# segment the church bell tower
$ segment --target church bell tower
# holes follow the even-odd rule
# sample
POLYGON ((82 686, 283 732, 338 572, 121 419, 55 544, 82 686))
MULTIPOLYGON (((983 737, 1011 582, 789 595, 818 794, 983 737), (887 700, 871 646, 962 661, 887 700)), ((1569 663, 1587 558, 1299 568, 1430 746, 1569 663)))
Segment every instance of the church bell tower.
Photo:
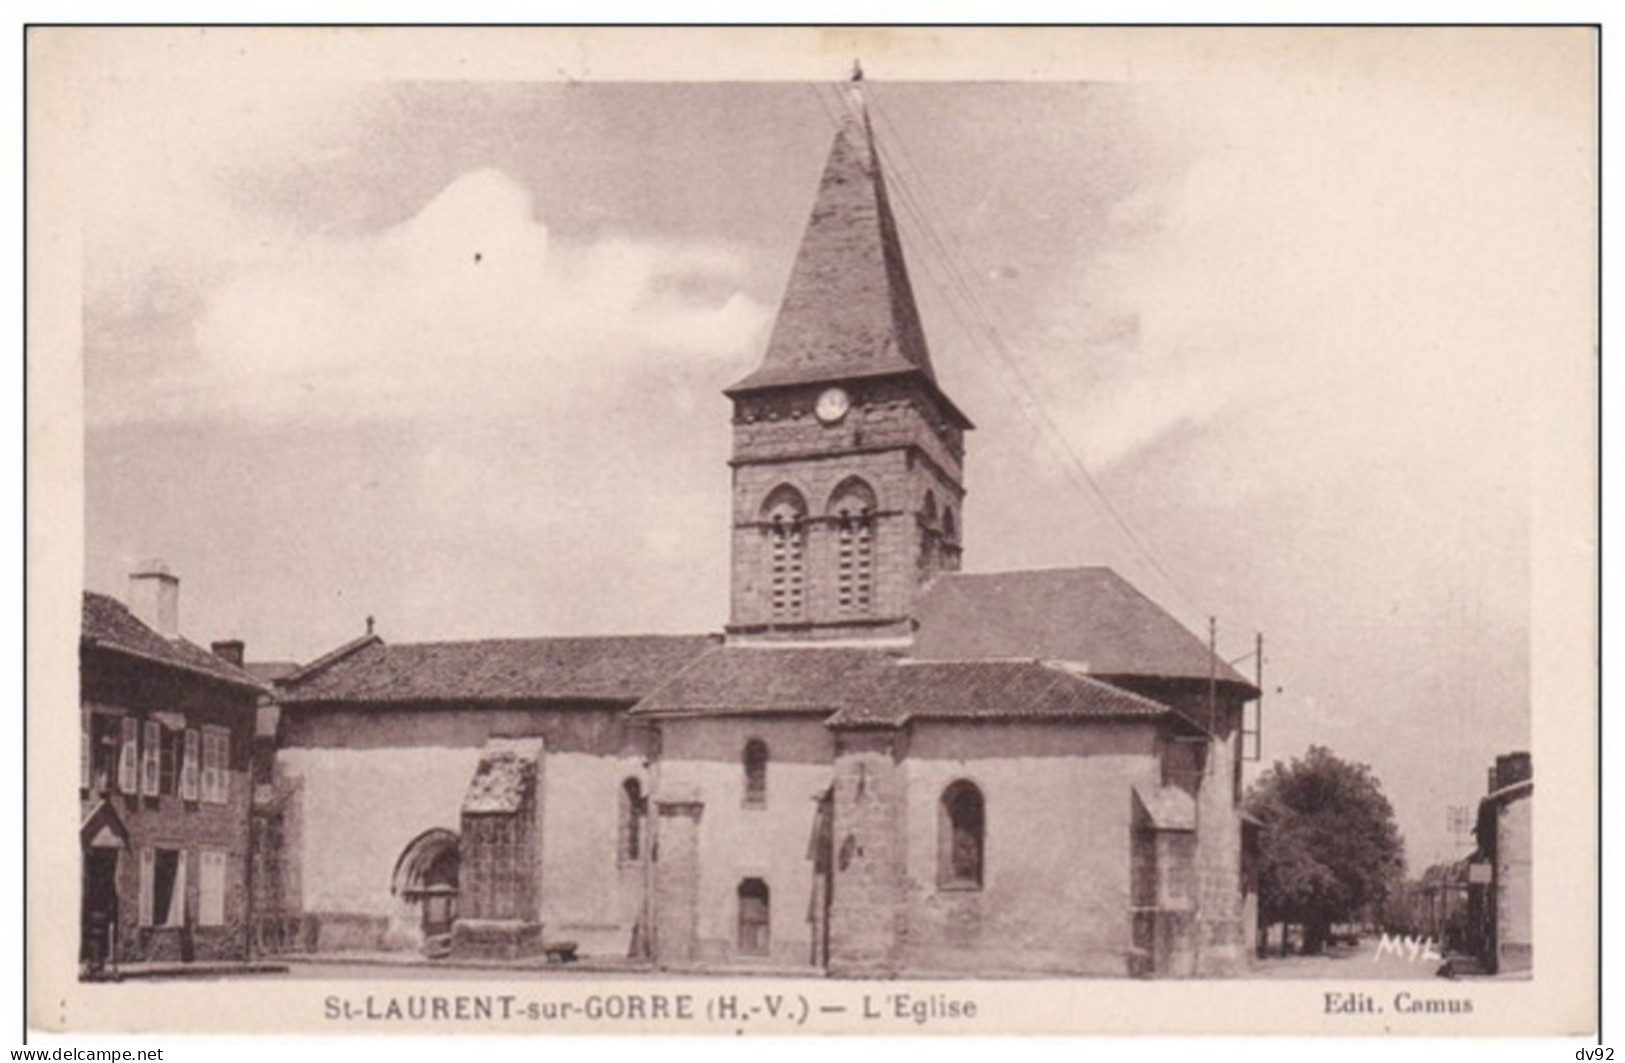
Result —
POLYGON ((918 595, 937 573, 960 568, 964 435, 973 425, 936 384, 865 106, 855 86, 826 164, 764 357, 756 370, 724 391, 733 402, 731 640, 794 640, 907 637, 918 595))

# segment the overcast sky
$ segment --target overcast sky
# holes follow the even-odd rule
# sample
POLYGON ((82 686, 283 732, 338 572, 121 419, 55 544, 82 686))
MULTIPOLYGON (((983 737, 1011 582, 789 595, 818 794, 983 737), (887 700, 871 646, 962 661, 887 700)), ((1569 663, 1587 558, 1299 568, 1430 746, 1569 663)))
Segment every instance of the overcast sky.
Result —
MULTIPOLYGON (((1529 747, 1532 423, 1548 366, 1591 352, 1592 87, 1587 37, 1490 34, 1413 35, 1401 48, 1345 34, 1260 77, 1041 84, 868 82, 868 94, 940 383, 979 426, 967 442, 966 569, 1110 564, 1200 633, 1215 614, 1227 657, 1267 638, 1265 760, 1300 755, 1311 742, 1373 766, 1398 809, 1414 869, 1452 853, 1445 807, 1476 802, 1495 754, 1529 747), (1132 539, 1084 483, 1076 455, 1132 530, 1132 539)), ((715 631, 726 621, 729 409, 720 392, 759 360, 831 139, 838 92, 828 84, 608 84, 290 78, 251 63, 237 76, 90 77, 83 122, 86 587, 121 596, 132 563, 160 555, 182 576, 182 631, 197 641, 241 636, 254 659, 309 659, 361 633, 370 613, 386 641, 587 633, 715 631)))

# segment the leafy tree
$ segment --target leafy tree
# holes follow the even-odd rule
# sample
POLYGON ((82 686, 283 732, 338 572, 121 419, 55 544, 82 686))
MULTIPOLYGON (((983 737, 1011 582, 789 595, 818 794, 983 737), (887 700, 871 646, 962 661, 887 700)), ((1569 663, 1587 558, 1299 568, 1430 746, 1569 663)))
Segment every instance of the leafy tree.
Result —
POLYGON ((1248 795, 1248 811, 1262 823, 1259 859, 1259 905, 1261 921, 1302 924, 1306 951, 1322 951, 1333 923, 1349 921, 1378 907, 1401 878, 1404 867, 1403 841, 1380 783, 1367 766, 1345 762, 1323 747, 1311 746, 1306 755, 1285 765, 1277 761, 1248 795))

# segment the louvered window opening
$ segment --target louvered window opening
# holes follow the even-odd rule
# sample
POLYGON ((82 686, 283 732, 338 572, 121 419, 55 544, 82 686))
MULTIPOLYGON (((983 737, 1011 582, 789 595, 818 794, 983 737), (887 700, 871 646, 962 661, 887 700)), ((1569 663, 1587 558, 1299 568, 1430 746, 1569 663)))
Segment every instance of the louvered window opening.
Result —
POLYGON ((805 576, 804 561, 805 545, 801 523, 776 518, 771 531, 771 612, 775 619, 797 618, 802 613, 805 591, 805 576))
POLYGON ((837 540, 838 574, 837 583, 837 598, 839 609, 849 613, 866 613, 871 609, 873 594, 873 522, 868 516, 852 517, 843 513, 838 523, 837 540))

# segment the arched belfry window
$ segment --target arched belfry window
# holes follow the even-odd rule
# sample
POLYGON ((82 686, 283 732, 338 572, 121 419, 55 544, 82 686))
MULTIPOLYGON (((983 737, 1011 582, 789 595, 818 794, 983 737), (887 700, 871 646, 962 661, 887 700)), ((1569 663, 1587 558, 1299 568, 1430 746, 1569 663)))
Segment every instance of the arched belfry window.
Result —
POLYGON ((860 616, 869 613, 873 606, 876 496, 870 486, 860 479, 852 478, 843 482, 831 495, 827 513, 835 527, 837 568, 836 597, 839 612, 860 616))
POLYGON ((939 818, 939 885, 958 889, 979 889, 983 881, 985 834, 985 807, 982 793, 976 785, 961 779, 947 787, 941 799, 939 818))
POLYGON ((938 541, 939 537, 938 524, 939 517, 936 498, 933 491, 928 490, 925 494, 918 519, 919 531, 919 546, 917 562, 922 580, 928 580, 935 576, 938 566, 938 541))
POLYGON ((752 738, 745 743, 743 754, 744 788, 743 803, 749 807, 762 807, 766 805, 767 795, 767 777, 769 753, 766 743, 759 738, 752 738))
POLYGON ((805 562, 807 506, 802 495, 789 485, 781 485, 769 494, 762 507, 761 519, 768 539, 767 578, 769 612, 771 620, 780 621, 799 619, 802 615, 805 599, 805 562))
POLYGON ((647 803, 639 779, 627 778, 622 785, 620 795, 618 854, 620 862, 636 862, 642 859, 643 824, 647 811, 647 803))

